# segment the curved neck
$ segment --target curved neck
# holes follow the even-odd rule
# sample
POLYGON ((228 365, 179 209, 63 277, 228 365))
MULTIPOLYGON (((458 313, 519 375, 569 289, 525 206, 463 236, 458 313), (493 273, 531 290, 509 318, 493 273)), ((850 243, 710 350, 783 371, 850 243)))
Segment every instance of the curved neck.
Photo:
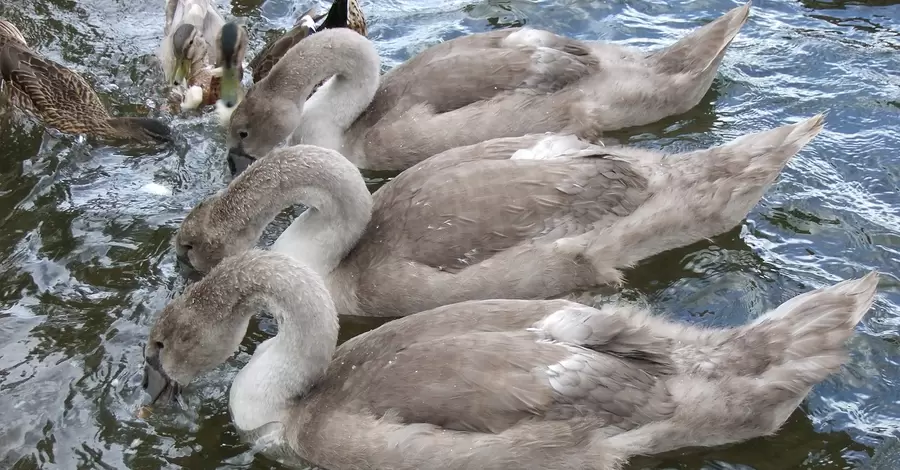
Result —
POLYGON ((253 265, 242 265, 241 285, 237 287, 239 301, 232 310, 232 314, 240 317, 245 326, 251 316, 263 312, 271 314, 278 323, 277 335, 259 345, 250 360, 234 379, 230 392, 230 407, 236 427, 243 431, 257 430, 270 423, 283 421, 293 401, 304 395, 321 379, 331 362, 338 339, 338 317, 328 292, 321 280, 306 268, 293 263, 286 262, 267 266, 258 271, 253 265))
POLYGON ((256 243, 266 226, 283 210, 293 205, 302 204, 307 208, 276 241, 272 249, 289 255, 305 263, 324 278, 336 268, 362 236, 371 217, 373 200, 358 169, 345 158, 336 152, 313 146, 303 145, 277 149, 258 161, 233 181, 216 203, 217 219, 230 226, 251 231, 247 240, 256 243))
POLYGON ((293 135, 293 143, 315 145, 339 151, 351 158, 345 151, 344 134, 350 126, 365 110, 374 98, 380 83, 380 59, 372 43, 354 31, 344 28, 324 30, 307 37, 291 48, 272 70, 259 84, 277 95, 290 99, 302 108, 302 117, 293 135), (327 80, 311 97, 314 86, 327 80))

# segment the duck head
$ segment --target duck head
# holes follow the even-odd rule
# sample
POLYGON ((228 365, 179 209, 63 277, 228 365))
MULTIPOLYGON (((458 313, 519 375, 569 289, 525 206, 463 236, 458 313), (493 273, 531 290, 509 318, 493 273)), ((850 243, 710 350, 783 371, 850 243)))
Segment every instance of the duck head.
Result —
POLYGON ((172 48, 175 59, 175 70, 173 75, 171 84, 176 85, 186 85, 191 76, 192 66, 195 62, 203 60, 207 53, 208 46, 200 31, 191 24, 181 24, 176 30, 172 37, 172 48))
POLYGON ((220 31, 218 39, 219 45, 219 56, 217 60, 217 75, 221 76, 221 84, 220 99, 226 107, 233 108, 238 102, 243 71, 243 62, 248 42, 246 29, 241 25, 233 21, 225 24, 220 31))

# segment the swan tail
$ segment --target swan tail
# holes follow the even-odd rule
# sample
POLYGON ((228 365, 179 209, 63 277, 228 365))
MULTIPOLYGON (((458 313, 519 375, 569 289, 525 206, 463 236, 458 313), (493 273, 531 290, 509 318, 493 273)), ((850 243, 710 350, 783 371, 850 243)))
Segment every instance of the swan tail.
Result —
POLYGON ((670 46, 652 53, 651 58, 656 60, 661 71, 671 74, 703 74, 710 71, 710 76, 714 76, 727 48, 749 18, 751 2, 747 3, 728 12, 719 18, 692 32, 670 46))
POLYGON ((769 337, 767 343, 758 346, 771 349, 766 353, 772 365, 760 375, 761 381, 775 400, 780 401, 795 397, 802 399, 810 388, 838 370, 847 358, 845 344, 874 302, 879 276, 874 270, 862 278, 844 281, 834 285, 797 296, 745 327, 752 335, 769 337))
POLYGON ((620 269, 628 267, 652 255, 691 244, 723 233, 737 226, 762 197, 765 191, 792 157, 822 130, 825 115, 818 115, 799 123, 741 137, 725 145, 705 150, 675 155, 643 153, 628 158, 635 167, 649 178, 649 198, 633 212, 609 226, 598 229, 578 238, 564 239, 557 242, 558 250, 583 256, 590 261, 599 284, 618 284, 623 281, 620 269))
POLYGON ((873 303, 879 276, 873 272, 859 279, 850 280, 797 296, 749 325, 731 330, 702 330, 691 328, 676 343, 679 349, 674 355, 681 358, 678 365, 683 383, 670 389, 680 405, 672 419, 648 424, 615 436, 605 438, 604 444, 628 455, 655 454, 697 445, 721 445, 772 434, 779 429, 814 386, 839 369, 846 359, 845 343, 873 303), (684 351, 699 346, 696 351, 684 351))

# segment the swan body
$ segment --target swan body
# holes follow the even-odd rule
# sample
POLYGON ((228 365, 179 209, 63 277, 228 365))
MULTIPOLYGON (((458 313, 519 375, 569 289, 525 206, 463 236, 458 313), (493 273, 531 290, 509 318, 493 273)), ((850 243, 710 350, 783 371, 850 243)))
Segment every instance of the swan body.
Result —
POLYGON ((496 139, 447 151, 413 166, 371 195, 357 168, 335 151, 303 145, 275 150, 232 181, 227 188, 198 205, 186 216, 174 239, 179 258, 205 273, 226 257, 254 247, 267 224, 283 209, 299 203, 309 208, 290 225, 271 248, 304 261, 326 279, 340 314, 399 317, 460 301, 497 298, 543 299, 598 285, 620 285, 621 270, 655 254, 686 245, 723 233, 741 222, 790 158, 822 129, 823 116, 743 137, 721 147, 673 155, 641 149, 592 145, 570 135, 548 134, 496 139))
POLYGON ((748 18, 750 3, 731 11, 666 48, 649 52, 612 44, 579 41, 540 30, 513 28, 463 36, 431 47, 381 77, 380 59, 371 41, 346 29, 325 30, 295 44, 262 80, 255 84, 232 114, 227 137, 233 169, 236 173, 284 142, 315 145, 339 151, 360 168, 376 170, 402 170, 443 151, 492 139, 547 132, 569 133, 594 141, 604 132, 652 123, 668 116, 684 113, 696 105, 709 89, 727 47, 748 18), (323 80, 327 81, 310 97, 313 88, 323 80))
POLYGON ((79 74, 42 56, 29 47, 24 37, 15 25, 0 18, 0 92, 13 107, 38 118, 47 126, 69 134, 81 134, 110 139, 132 140, 152 144, 167 142, 171 139, 171 130, 167 125, 156 119, 132 117, 112 117, 97 94, 88 82, 79 74))
POLYGON ((302 263, 283 254, 253 250, 227 259, 163 309, 151 330, 145 353, 145 389, 155 404, 169 401, 198 375, 226 361, 238 349, 252 315, 266 311, 278 321, 278 334, 260 345, 232 383, 229 402, 236 428, 290 464, 308 462, 329 470, 390 469, 444 470, 465 469, 619 469, 632 455, 661 453, 685 447, 721 445, 775 433, 815 385, 840 368, 846 356, 845 343, 874 301, 878 274, 801 294, 745 326, 721 329, 701 328, 666 320, 629 304, 609 304, 598 309, 566 301, 489 300, 453 304, 393 321, 335 347, 338 335, 337 311, 321 278, 302 263))

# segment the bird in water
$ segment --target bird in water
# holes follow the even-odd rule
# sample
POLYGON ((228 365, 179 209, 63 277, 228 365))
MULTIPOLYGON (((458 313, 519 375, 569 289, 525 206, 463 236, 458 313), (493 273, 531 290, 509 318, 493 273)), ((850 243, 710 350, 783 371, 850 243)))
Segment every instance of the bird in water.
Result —
POLYGON ((105 139, 138 141, 144 143, 163 143, 171 140, 171 131, 168 125, 156 119, 139 117, 112 117, 93 88, 82 76, 60 64, 43 57, 29 46, 23 35, 15 25, 0 18, 0 95, 14 107, 41 120, 47 126, 68 134, 93 136, 105 139))

